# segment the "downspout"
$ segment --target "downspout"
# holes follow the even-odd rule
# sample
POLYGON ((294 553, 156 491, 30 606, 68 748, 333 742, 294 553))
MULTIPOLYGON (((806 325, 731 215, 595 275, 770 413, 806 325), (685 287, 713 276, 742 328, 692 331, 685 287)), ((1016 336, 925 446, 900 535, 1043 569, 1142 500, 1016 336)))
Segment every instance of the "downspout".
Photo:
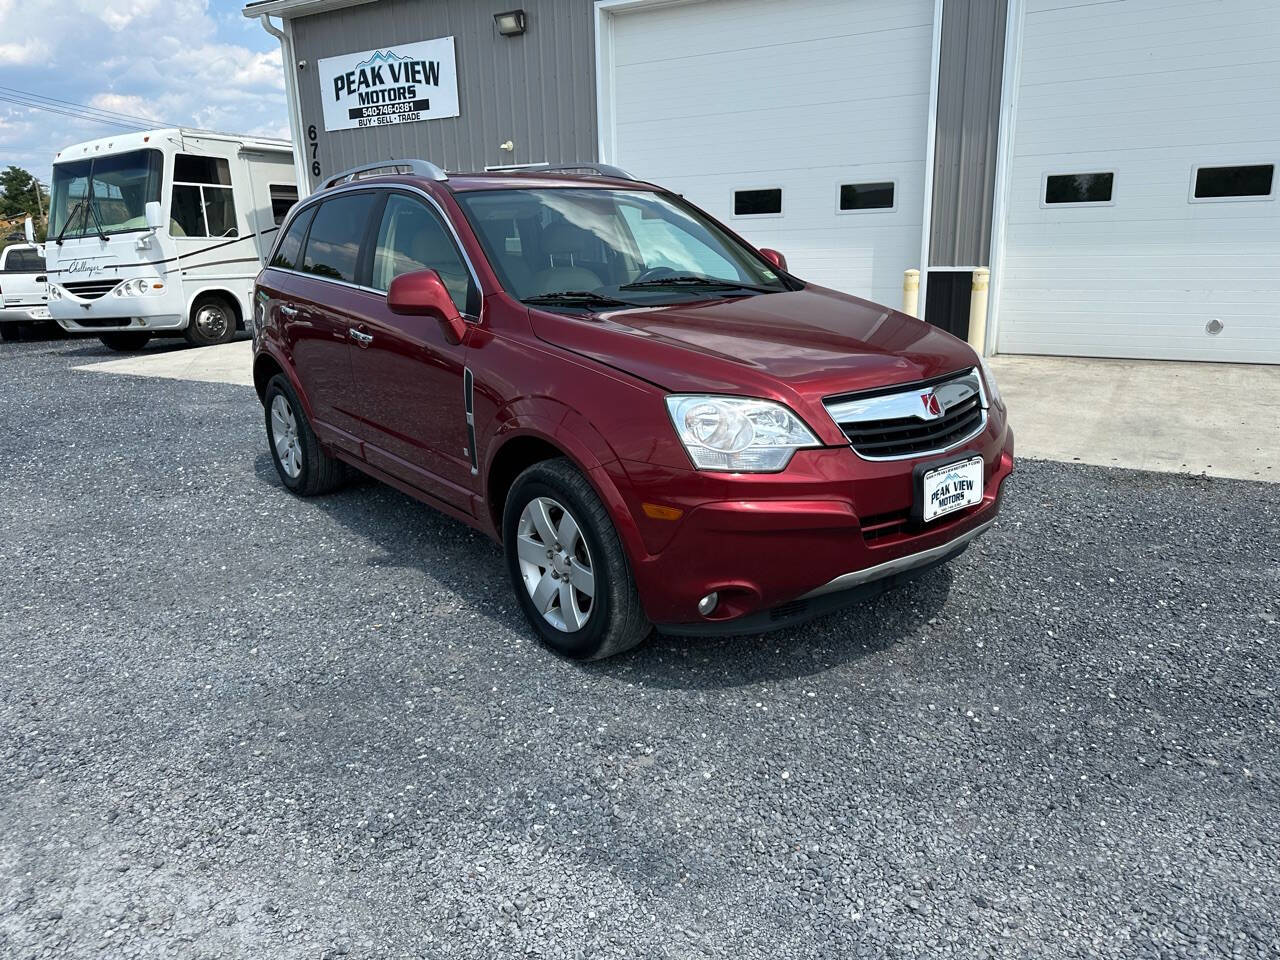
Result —
POLYGON ((310 179, 306 163, 306 140, 303 134, 300 103, 296 78, 296 69, 291 32, 282 31, 274 26, 267 14, 262 14, 259 19, 263 29, 279 41, 281 48, 289 125, 293 144, 295 175, 299 200, 310 194, 310 179))

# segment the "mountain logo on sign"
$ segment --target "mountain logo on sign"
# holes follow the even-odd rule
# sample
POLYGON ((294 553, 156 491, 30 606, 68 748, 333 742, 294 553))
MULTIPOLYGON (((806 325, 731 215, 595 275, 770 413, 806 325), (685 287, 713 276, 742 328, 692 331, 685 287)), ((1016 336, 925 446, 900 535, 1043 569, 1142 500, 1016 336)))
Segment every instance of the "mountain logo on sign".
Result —
POLYGON ((401 62, 407 59, 396 54, 389 49, 385 51, 377 51, 368 59, 356 65, 357 70, 376 64, 383 63, 401 62))

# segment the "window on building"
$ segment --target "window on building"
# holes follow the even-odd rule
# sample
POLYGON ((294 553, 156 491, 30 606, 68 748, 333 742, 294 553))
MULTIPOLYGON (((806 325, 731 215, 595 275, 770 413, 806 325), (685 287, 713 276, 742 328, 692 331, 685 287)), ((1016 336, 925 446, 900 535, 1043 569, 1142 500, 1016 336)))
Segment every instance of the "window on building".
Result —
POLYGON ((276 225, 282 224, 292 206, 298 201, 298 193, 295 185, 281 185, 271 184, 269 188, 273 219, 276 225))
POLYGON ((298 267, 303 242, 308 228, 315 213, 315 208, 313 207, 304 211, 294 219, 271 259, 270 266, 275 268, 292 269, 298 267))
POLYGON ((306 273, 351 283, 355 282, 361 242, 376 198, 375 194, 371 192, 340 196, 323 203, 315 215, 307 240, 301 270, 306 273))
POLYGON ((1274 169, 1274 164, 1255 164, 1217 167, 1200 167, 1195 172, 1194 199, 1204 199, 1270 197, 1272 193, 1274 169))
POLYGON ((839 210, 843 212, 862 210, 893 209, 895 202, 895 183, 890 181, 849 184, 841 184, 839 192, 839 210))
POLYGON ((1114 172, 1094 172, 1087 173, 1050 175, 1045 178, 1044 204, 1091 204, 1110 203, 1113 195, 1114 172))
POLYGON ((738 190, 734 192, 734 216, 765 216, 780 215, 782 211, 782 188, 768 188, 766 189, 756 189, 738 190))
POLYGON ((174 161, 174 183, 171 208, 171 233, 176 236, 197 237, 233 237, 238 235, 235 207, 228 161, 224 158, 177 154, 174 161))
POLYGON ((421 202, 400 194, 392 194, 388 199, 379 229, 372 265, 372 286, 379 290, 389 290, 392 280, 403 274, 428 269, 436 270, 460 312, 466 312, 469 286, 469 273, 452 239, 438 217, 421 202))

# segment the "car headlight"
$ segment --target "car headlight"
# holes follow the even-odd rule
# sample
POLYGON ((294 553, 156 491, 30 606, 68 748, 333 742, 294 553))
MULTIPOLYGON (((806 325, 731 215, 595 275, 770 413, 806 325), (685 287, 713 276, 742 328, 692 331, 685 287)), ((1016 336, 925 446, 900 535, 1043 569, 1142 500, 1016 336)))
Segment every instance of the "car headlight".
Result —
POLYGON ((742 472, 773 472, 784 469, 796 449, 820 445, 813 434, 794 413, 782 405, 766 400, 725 396, 689 395, 667 396, 667 406, 677 433, 695 466, 703 470, 742 472))
POLYGON ((993 401, 1003 407, 1004 403, 998 386, 995 378, 987 362, 985 357, 978 356, 979 362, 983 379, 989 396, 989 400, 993 401))

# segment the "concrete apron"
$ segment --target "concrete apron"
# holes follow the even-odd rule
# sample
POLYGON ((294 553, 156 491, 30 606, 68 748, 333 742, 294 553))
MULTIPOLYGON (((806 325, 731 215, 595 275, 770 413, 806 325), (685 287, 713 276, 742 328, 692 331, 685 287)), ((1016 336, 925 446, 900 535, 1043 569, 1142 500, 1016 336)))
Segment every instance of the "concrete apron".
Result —
POLYGON ((1015 356, 998 356, 989 361, 1007 403, 1016 437, 1016 454, 1022 457, 1280 483, 1280 366, 1015 356))
MULTIPOLYGON (((1009 356, 992 357, 991 364, 1009 408, 1020 457, 1169 472, 1201 474, 1280 483, 1280 366, 1009 356)), ((247 340, 214 347, 152 351, 76 368, 95 372, 252 385, 252 344, 247 340)))

